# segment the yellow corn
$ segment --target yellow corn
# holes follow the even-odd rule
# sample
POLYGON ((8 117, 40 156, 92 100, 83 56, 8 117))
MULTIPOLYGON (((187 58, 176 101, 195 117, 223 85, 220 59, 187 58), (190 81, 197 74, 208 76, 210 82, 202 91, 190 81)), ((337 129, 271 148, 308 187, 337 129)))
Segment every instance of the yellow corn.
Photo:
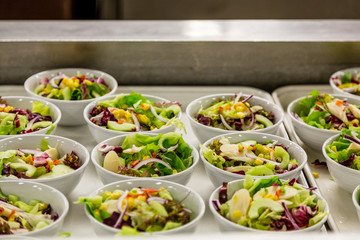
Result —
POLYGON ((151 126, 150 129, 152 130, 157 129, 155 126, 151 126))
POLYGON ((264 198, 273 199, 271 200, 277 201, 278 200, 278 196, 272 194, 268 194, 264 196, 264 198))
POLYGON ((332 146, 331 149, 332 150, 335 152, 337 152, 336 146, 332 146))
POLYGON ((85 83, 87 85, 91 85, 92 83, 92 82, 88 80, 84 80, 83 83, 85 83))
POLYGON ((236 210, 232 213, 234 219, 235 218, 240 218, 242 216, 242 212, 240 210, 236 210))
POLYGON ((241 118, 245 118, 246 115, 242 112, 238 112, 236 113, 237 117, 241 118))
POLYGON ((142 103, 144 104, 141 104, 141 108, 145 111, 149 109, 150 107, 150 105, 146 103, 142 103))
POLYGON ((258 157, 263 158, 264 158, 264 156, 261 152, 258 156, 258 157))
POLYGON ((256 158, 258 159, 254 159, 256 160, 254 161, 256 165, 263 165, 264 161, 260 159, 256 158))
POLYGON ((249 145, 248 147, 247 145, 247 150, 252 151, 253 149, 253 147, 249 145))
POLYGON ((319 177, 319 173, 314 171, 312 173, 314 177, 314 178, 318 178, 319 177))
POLYGON ((236 111, 240 112, 244 111, 244 107, 241 105, 236 105, 235 108, 236 111))
POLYGON ((353 124, 359 125, 359 120, 357 119, 355 119, 350 122, 353 124))
POLYGON ((145 115, 139 114, 137 117, 141 123, 148 124, 150 123, 150 119, 145 115))
POLYGON ((133 197, 130 197, 126 200, 128 200, 128 206, 131 210, 134 206, 135 208, 135 201, 133 197))
POLYGON ((10 106, 6 106, 8 107, 5 107, 4 111, 8 113, 10 111, 14 108, 10 106))
POLYGON ((173 174, 176 174, 178 171, 175 169, 173 169, 173 174))
POLYGON ((150 158, 150 156, 146 155, 148 156, 144 156, 142 160, 145 160, 150 158))
POLYGON ((95 209, 94 212, 94 214, 98 216, 98 217, 102 217, 101 216, 99 209, 95 209))
POLYGON ((137 199, 141 201, 146 202, 146 197, 141 195, 140 196, 139 195, 137 199))
POLYGON ((129 217, 128 215, 124 215, 123 220, 126 221, 130 218, 129 217))
POLYGON ((119 192, 115 192, 111 194, 111 198, 114 199, 118 199, 121 195, 119 192))
POLYGON ((250 104, 247 102, 244 104, 248 107, 250 107, 250 104))
POLYGON ((125 117, 128 121, 131 117, 132 119, 132 116, 130 112, 129 111, 125 111, 124 114, 125 117))
POLYGON ((102 205, 98 208, 101 210, 102 210, 106 211, 108 207, 106 204, 100 204, 102 205))

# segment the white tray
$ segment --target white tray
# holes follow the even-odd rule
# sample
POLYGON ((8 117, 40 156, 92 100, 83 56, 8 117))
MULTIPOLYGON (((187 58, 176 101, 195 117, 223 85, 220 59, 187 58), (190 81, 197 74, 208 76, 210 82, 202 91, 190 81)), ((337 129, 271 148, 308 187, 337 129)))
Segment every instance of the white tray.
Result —
MULTIPOLYGON (((328 221, 329 226, 333 231, 350 232, 358 231, 360 226, 360 222, 356 214, 356 210, 352 203, 351 194, 342 189, 332 180, 328 170, 325 166, 315 166, 312 164, 308 164, 304 170, 304 172, 308 180, 310 185, 315 186, 317 185, 322 195, 327 201, 329 205, 331 215, 328 221), (319 178, 313 178, 312 171, 319 172, 319 178)), ((305 96, 315 89, 322 93, 334 93, 329 85, 298 85, 296 86, 288 86, 279 88, 274 91, 272 95, 276 103, 282 106, 285 112, 289 103, 299 97, 305 96)), ((285 125, 291 139, 299 144, 304 148, 308 155, 308 162, 311 163, 318 158, 321 162, 325 162, 325 159, 321 153, 311 149, 302 142, 295 133, 290 119, 286 113, 284 121, 285 125)))
MULTIPOLYGON (((71 232, 71 239, 96 239, 96 236, 84 211, 84 206, 71 204, 81 196, 86 196, 103 185, 97 175, 94 167, 91 162, 86 170, 84 175, 78 186, 74 190, 68 197, 70 204, 69 213, 66 218, 61 232, 71 232)), ((199 97, 216 93, 232 93, 241 92, 245 94, 254 94, 273 101, 271 95, 263 90, 247 87, 160 87, 129 86, 119 88, 117 93, 127 93, 133 91, 145 94, 156 95, 170 100, 177 100, 183 104, 183 110, 193 100, 199 97)), ((210 194, 215 188, 210 181, 206 174, 202 162, 196 168, 188 184, 187 185, 201 195, 207 205, 210 194)), ((85 146, 90 152, 97 143, 89 136, 91 136, 87 126, 75 127, 63 127, 59 126, 57 130, 57 135, 67 137, 79 142, 85 146)), ((195 235, 212 236, 221 234, 219 229, 208 207, 206 207, 206 211, 196 230, 195 235)), ((0 86, 0 96, 13 95, 21 96, 26 94, 22 86, 0 86)), ((194 146, 198 148, 199 142, 193 134, 190 128, 189 122, 184 113, 182 119, 185 124, 187 131, 187 135, 184 134, 184 139, 194 146)), ((282 125, 278 135, 288 138, 285 128, 282 125)), ((302 172, 299 180, 301 184, 309 186, 302 172)), ((322 232, 327 231, 323 227, 322 232)))

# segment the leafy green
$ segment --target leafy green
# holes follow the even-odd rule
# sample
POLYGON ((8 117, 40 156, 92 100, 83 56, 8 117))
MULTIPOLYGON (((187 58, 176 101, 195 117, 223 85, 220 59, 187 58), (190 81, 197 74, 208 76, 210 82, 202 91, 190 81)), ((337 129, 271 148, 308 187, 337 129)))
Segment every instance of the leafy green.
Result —
POLYGON ((50 114, 50 110, 49 106, 47 106, 40 102, 34 102, 32 105, 32 112, 34 113, 38 113, 44 116, 49 116, 50 114))

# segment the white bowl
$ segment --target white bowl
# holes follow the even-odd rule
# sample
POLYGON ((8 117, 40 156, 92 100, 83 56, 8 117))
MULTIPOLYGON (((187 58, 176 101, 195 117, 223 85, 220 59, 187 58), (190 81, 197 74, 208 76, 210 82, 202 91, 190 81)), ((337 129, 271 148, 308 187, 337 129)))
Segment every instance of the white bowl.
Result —
MULTIPOLYGON (((42 183, 50 186, 58 190, 66 195, 70 193, 76 186, 79 182, 89 161, 90 156, 88 150, 84 146, 77 142, 68 138, 58 136, 39 134, 34 135, 27 135, 9 138, 0 140, 0 152, 12 149, 35 149, 40 147, 41 140, 45 138, 48 141, 49 145, 54 147, 59 140, 58 150, 61 156, 66 153, 71 153, 73 150, 78 156, 81 161, 81 166, 73 172, 56 177, 51 178, 33 179, 26 179, 34 183, 42 183)), ((4 177, 0 177, 0 183, 4 182, 5 183, 14 178, 4 177)))
MULTIPOLYGON (((232 97, 234 97, 234 93, 225 93, 223 94, 217 94, 205 96, 194 100, 187 106, 186 111, 187 116, 190 121, 190 125, 194 133, 200 142, 204 142, 207 140, 221 134, 245 132, 243 131, 235 131, 206 126, 198 122, 195 118, 198 114, 201 107, 205 109, 211 105, 214 102, 220 99, 223 100, 227 100, 232 97)), ((259 105, 263 107, 267 112, 273 112, 275 116, 275 120, 274 125, 263 129, 250 130, 254 132, 259 132, 272 134, 276 134, 279 127, 283 120, 284 114, 281 108, 275 104, 268 101, 259 97, 253 96, 248 102, 252 105, 259 105)), ((250 95, 243 95, 244 97, 248 97, 250 95)))
MULTIPOLYGON (((156 179, 135 179, 131 180, 128 180, 116 182, 106 185, 93 192, 88 196, 102 195, 106 191, 114 191, 115 189, 126 190, 131 190, 132 188, 141 186, 141 187, 158 189, 162 187, 166 188, 171 194, 175 200, 180 201, 187 195, 189 191, 191 192, 182 203, 185 207, 189 208, 192 212, 191 221, 183 226, 173 229, 165 231, 157 232, 153 232, 152 235, 163 235, 179 233, 190 233, 194 232, 200 220, 203 216, 205 211, 205 204, 203 200, 199 194, 187 187, 173 182, 156 179)), ((121 230, 119 230, 108 226, 98 221, 87 211, 86 207, 83 207, 94 229, 96 234, 100 237, 108 237, 113 236, 121 230)))
MULTIPOLYGON (((104 156, 97 149, 101 146, 105 144, 115 146, 120 146, 123 142, 128 134, 114 137, 106 140, 100 143, 94 147, 91 153, 91 160, 95 167, 97 173, 103 183, 107 184, 118 181, 127 180, 138 179, 139 177, 128 176, 115 173, 103 168, 103 164, 104 156)), ((172 175, 162 176, 156 177, 156 179, 172 181, 177 183, 186 185, 189 182, 191 175, 199 161, 199 154, 197 150, 190 143, 186 142, 191 149, 192 149, 193 163, 190 167, 181 172, 172 175)), ((156 136, 159 134, 141 132, 140 134, 152 136, 156 136)), ((145 177, 142 179, 153 179, 150 177, 145 177)))
MULTIPOLYGON (((63 117, 59 124, 66 126, 72 126, 85 124, 85 121, 82 116, 82 112, 86 105, 95 99, 67 101, 65 100, 53 99, 40 96, 34 93, 35 88, 36 88, 41 80, 45 77, 50 78, 61 72, 69 76, 74 76, 79 73, 91 78, 94 74, 98 77, 102 77, 109 86, 111 90, 106 96, 115 92, 118 86, 117 80, 108 74, 101 71, 89 69, 75 68, 66 68, 62 69, 55 69, 41 72, 33 75, 26 80, 24 84, 25 89, 28 95, 40 99, 48 101, 54 104, 59 107, 63 115, 63 117)), ((96 99, 100 99, 104 97, 103 96, 96 99)))
POLYGON ((327 156, 325 146, 329 145, 340 137, 340 136, 339 132, 338 134, 334 136, 327 139, 324 143, 322 147, 322 153, 326 160, 327 166, 331 176, 338 185, 345 190, 350 193, 352 193, 356 187, 360 184, 360 170, 356 170, 342 165, 334 161, 334 160, 327 156))
MULTIPOLYGON (((15 107, 13 108, 27 109, 31 110, 32 108, 32 103, 36 102, 40 102, 44 104, 44 106, 48 106, 50 110, 50 116, 52 117, 53 125, 56 125, 51 133, 52 134, 54 134, 62 116, 60 109, 55 105, 45 100, 31 97, 17 96, 5 96, 1 98, 5 100, 9 106, 15 107)), ((51 125, 47 127, 30 133, 25 134, 21 134, 21 136, 37 134, 44 134, 48 132, 52 126, 51 125)), ((0 139, 3 139, 15 136, 20 136, 20 134, 16 134, 18 135, 0 135, 0 139)))
POLYGON ((16 239, 16 236, 47 237, 55 236, 62 226, 69 209, 69 204, 67 198, 60 192, 52 187, 39 183, 28 181, 24 181, 12 180, 10 181, 0 181, 0 187, 3 193, 6 195, 12 194, 18 196, 20 200, 27 203, 31 200, 40 200, 50 204, 54 212, 58 212, 59 218, 51 224, 41 229, 27 233, 12 235, 12 239, 16 239))
MULTIPOLYGON (((237 224, 229 220, 217 212, 212 201, 215 200, 219 200, 218 196, 221 186, 214 190, 210 196, 208 204, 211 211, 215 218, 215 220, 219 226, 221 231, 227 232, 232 231, 243 231, 261 233, 276 233, 283 234, 290 233, 290 234, 307 232, 316 231, 320 231, 323 225, 327 220, 329 214, 326 215, 321 221, 314 225, 310 227, 303 229, 291 231, 281 232, 276 232, 264 230, 260 230, 247 227, 237 224)), ((237 180, 228 183, 228 188, 232 191, 227 194, 232 196, 236 191, 243 188, 244 180, 237 180), (229 185, 235 185, 230 188, 229 185)), ((329 207, 327 203, 324 198, 319 195, 315 190, 311 192, 316 195, 316 199, 322 200, 325 204, 325 211, 329 213, 329 207)))
MULTIPOLYGON (((98 143, 112 137, 124 135, 128 134, 133 132, 118 131, 105 128, 97 125, 90 121, 90 113, 93 108, 97 105, 98 105, 98 102, 114 99, 114 98, 119 95, 109 95, 102 99, 97 99, 86 106, 83 113, 83 117, 88 125, 90 132, 95 139, 98 143)), ((174 132, 177 128, 173 125, 168 125, 170 126, 162 127, 162 128, 144 132, 138 132, 141 133, 161 133, 174 132)), ((142 94, 142 96, 143 96, 149 100, 155 102, 163 102, 161 101, 169 102, 169 100, 159 97, 150 95, 142 94)), ((177 118, 181 119, 181 113, 180 111, 177 117, 177 118)), ((127 95, 129 94, 125 94, 123 95, 127 95)))
MULTIPOLYGON (((339 131, 333 130, 322 129, 311 126, 295 118, 292 113, 298 113, 299 105, 299 101, 305 97, 305 96, 296 99, 289 104, 287 109, 287 113, 290 117, 293 126, 296 133, 303 142, 308 146, 314 150, 320 152, 323 144, 328 138, 333 136, 339 134, 339 131)), ((335 97, 342 100, 346 100, 352 104, 360 105, 360 98, 359 100, 355 98, 338 94, 330 94, 335 97)))
MULTIPOLYGON (((265 141, 271 141, 275 140, 284 146, 288 147, 288 151, 290 156, 298 161, 299 165, 297 168, 288 172, 276 175, 266 176, 252 176, 258 178, 268 178, 272 176, 278 176, 280 179, 285 180, 296 178, 299 178, 301 172, 305 165, 307 161, 307 155, 305 151, 297 144, 287 139, 277 136, 268 134, 252 132, 242 132, 238 133, 232 133, 220 135, 216 137, 210 139, 203 144, 206 148, 216 139, 220 140, 222 136, 229 139, 230 143, 238 143, 242 141, 250 140, 254 140, 260 143, 265 143, 265 141)), ((228 182, 241 179, 245 179, 245 175, 236 174, 221 169, 213 165, 207 161, 204 157, 201 148, 200 150, 200 157, 205 167, 206 172, 211 181, 215 187, 222 185, 223 182, 228 182)))
POLYGON ((360 185, 358 185, 355 189, 352 194, 352 200, 354 205, 356 209, 359 220, 360 220, 360 185))
POLYGON ((341 77, 347 72, 351 72, 349 73, 353 74, 351 75, 360 73, 360 67, 355 67, 357 68, 350 68, 341 70, 336 72, 332 74, 329 80, 330 85, 334 92, 335 93, 344 95, 349 96, 351 96, 360 100, 360 96, 345 91, 341 89, 336 86, 332 79, 336 77, 341 77))

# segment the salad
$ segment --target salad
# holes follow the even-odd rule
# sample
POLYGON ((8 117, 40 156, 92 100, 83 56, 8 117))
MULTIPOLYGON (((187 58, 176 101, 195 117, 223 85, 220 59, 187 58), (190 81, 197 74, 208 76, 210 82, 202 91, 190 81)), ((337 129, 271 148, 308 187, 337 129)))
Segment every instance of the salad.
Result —
POLYGON ((275 115, 271 112, 266 112, 262 106, 258 105, 251 106, 248 101, 254 96, 252 95, 246 98, 239 93, 235 97, 225 101, 219 100, 211 104, 208 108, 204 109, 201 108, 196 118, 198 122, 204 125, 222 129, 243 131, 248 130, 252 130, 261 129, 272 126, 274 123, 275 115))
POLYGON ((220 140, 216 139, 207 147, 200 145, 201 150, 204 157, 208 162, 217 167, 224 170, 235 174, 246 175, 260 176, 280 174, 296 169, 299 165, 296 159, 292 159, 287 151, 287 147, 283 146, 276 141, 271 142, 269 141, 264 144, 257 142, 253 140, 249 140, 234 144, 230 143, 229 139, 222 136, 220 140))
POLYGON ((99 102, 98 105, 93 108, 90 113, 90 121, 99 126, 109 129, 119 131, 126 131, 130 132, 147 131, 158 129, 172 124, 180 128, 184 128, 182 123, 176 116, 182 111, 179 102, 157 102, 155 103, 147 99, 139 93, 133 92, 127 95, 122 94, 110 100, 99 102))
POLYGON ((331 79, 336 86, 340 89, 348 93, 354 94, 356 95, 360 95, 360 85, 359 87, 360 81, 360 73, 352 74, 351 72, 347 72, 342 75, 338 75, 331 78, 331 79))
POLYGON ((0 235, 9 234, 19 234, 26 233, 32 231, 38 230, 47 226, 58 219, 58 214, 52 211, 52 207, 47 203, 37 200, 32 200, 27 203, 22 201, 15 195, 4 195, 0 190, 0 235))
POLYGON ((233 184, 224 183, 219 192, 219 200, 214 200, 213 203, 216 210, 223 216, 229 220, 242 226, 259 230, 278 231, 283 231, 298 230, 313 226, 319 222, 328 214, 325 210, 326 203, 316 198, 316 195, 312 194, 311 189, 307 189, 297 183, 295 179, 283 182, 276 176, 268 179, 259 179, 253 180, 251 176, 246 176, 244 183, 244 188, 239 189, 233 184))
POLYGON ((96 98, 104 95, 110 92, 111 90, 107 83, 105 82, 103 78, 94 76, 87 79, 85 75, 79 74, 71 77, 66 75, 62 73, 58 73, 58 74, 50 79, 44 78, 39 82, 38 86, 34 89, 34 93, 41 96, 54 99, 65 100, 83 100, 96 98))
POLYGON ((5 100, 0 97, 0 135, 12 135, 30 133, 47 127, 53 124, 53 121, 50 115, 50 110, 49 106, 45 106, 42 102, 32 102, 32 110, 26 109, 20 109, 9 105, 5 100))
POLYGON ((102 145, 98 149, 104 156, 103 167, 108 170, 123 175, 141 177, 154 177, 170 175, 183 171, 190 167, 193 163, 192 150, 185 142, 179 133, 170 132, 165 134, 160 134, 156 136, 150 136, 138 134, 131 135, 127 135, 122 145, 118 146, 102 145))
POLYGON ((308 96, 304 98, 299 101, 299 106, 300 108, 297 113, 293 113, 294 117, 299 120, 311 126, 322 129, 335 130, 340 130, 344 128, 355 127, 359 127, 360 114, 360 110, 358 106, 353 104, 348 103, 346 100, 341 100, 334 97, 328 94, 320 94, 317 90, 313 90, 308 96))
POLYGON ((179 201, 174 200, 171 194, 165 188, 153 189, 138 187, 130 190, 114 190, 114 192, 106 191, 101 195, 97 195, 93 197, 80 197, 76 203, 84 203, 88 212, 97 220, 102 223, 114 228, 121 229, 122 233, 126 233, 164 231, 177 228, 189 222, 192 211, 181 204, 185 199, 185 198, 179 201))
POLYGON ((360 133, 360 128, 351 128, 349 129, 343 129, 341 130, 339 139, 333 142, 325 147, 327 155, 336 162, 342 165, 356 170, 360 170, 360 139, 357 137, 360 133))
POLYGON ((26 149, 8 150, 0 153, 0 168, 1 176, 4 176, 12 178, 18 178, 35 179, 50 178, 60 176, 74 171, 80 167, 80 162, 79 158, 75 152, 67 153, 62 156, 60 156, 58 149, 58 144, 54 147, 49 146, 47 140, 43 139, 41 143, 41 149, 26 149))

